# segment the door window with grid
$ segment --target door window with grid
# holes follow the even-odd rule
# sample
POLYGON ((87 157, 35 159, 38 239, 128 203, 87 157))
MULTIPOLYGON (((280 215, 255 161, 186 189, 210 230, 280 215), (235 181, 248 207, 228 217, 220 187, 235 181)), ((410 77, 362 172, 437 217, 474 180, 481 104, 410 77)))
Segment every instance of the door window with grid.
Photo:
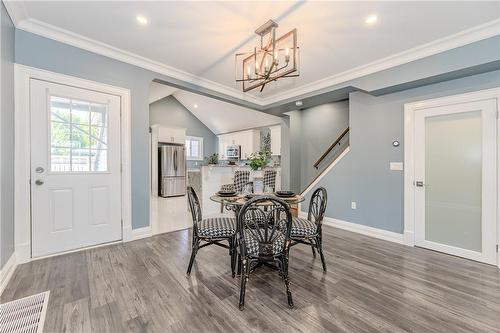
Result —
POLYGON ((55 96, 50 96, 50 155, 49 159, 51 172, 104 172, 108 171, 107 144, 107 136, 108 132, 107 121, 107 105, 55 96))

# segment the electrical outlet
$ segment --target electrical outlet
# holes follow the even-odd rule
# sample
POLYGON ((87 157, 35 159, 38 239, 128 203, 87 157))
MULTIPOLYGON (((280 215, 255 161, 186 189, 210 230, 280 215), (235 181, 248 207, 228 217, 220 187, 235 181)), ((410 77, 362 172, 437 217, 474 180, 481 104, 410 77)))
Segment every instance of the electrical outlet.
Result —
POLYGON ((351 209, 357 209, 357 203, 354 201, 352 201, 351 204, 351 209))

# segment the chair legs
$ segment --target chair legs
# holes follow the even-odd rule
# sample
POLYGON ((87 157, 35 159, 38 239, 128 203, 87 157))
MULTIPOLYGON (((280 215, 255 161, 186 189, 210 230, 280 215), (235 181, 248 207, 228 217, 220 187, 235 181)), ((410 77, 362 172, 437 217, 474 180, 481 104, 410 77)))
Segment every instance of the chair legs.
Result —
POLYGON ((314 245, 311 241, 311 248, 313 256, 314 257, 316 257, 316 254, 314 245))
POLYGON ((287 258, 283 258, 278 261, 279 266, 280 274, 285 283, 288 304, 290 308, 293 308, 294 304, 293 303, 292 295, 290 289, 288 275, 288 260, 287 258))
POLYGON ((228 239, 230 250, 229 249, 231 264, 231 270, 232 278, 236 277, 235 276, 235 271, 236 247, 236 239, 235 237, 228 239))
POLYGON ((193 235, 192 245, 192 249, 191 256, 188 267, 187 271, 187 275, 190 275, 193 263, 199 247, 199 241, 198 237, 194 236, 193 235))
POLYGON ((244 310, 245 296, 246 288, 246 284, 248 280, 249 276, 250 268, 250 264, 246 258, 241 259, 241 267, 243 272, 240 277, 241 279, 240 295, 239 304, 239 308, 241 311, 244 310))
POLYGON ((320 255, 321 260, 322 264, 323 270, 325 273, 327 271, 326 264, 322 248, 322 240, 321 233, 316 237, 316 241, 315 239, 317 249, 320 255))

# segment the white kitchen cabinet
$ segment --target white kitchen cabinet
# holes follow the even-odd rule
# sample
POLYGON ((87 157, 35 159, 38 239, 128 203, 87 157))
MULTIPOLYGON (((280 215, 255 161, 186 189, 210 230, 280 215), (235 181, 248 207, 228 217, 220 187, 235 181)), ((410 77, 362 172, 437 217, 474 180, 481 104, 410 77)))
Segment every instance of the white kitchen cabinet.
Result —
POLYGON ((271 141, 271 149, 272 155, 281 155, 281 125, 278 125, 270 127, 271 141))
POLYGON ((260 131, 256 130, 250 130, 241 132, 239 137, 241 149, 241 159, 248 159, 251 154, 260 150, 260 131))
POLYGON ((228 144, 228 141, 226 135, 219 135, 218 138, 218 151, 219 159, 222 160, 226 160, 226 148, 228 144))
POLYGON ((251 154, 260 150, 260 130, 247 130, 226 134, 218 135, 219 153, 219 158, 223 160, 227 159, 226 154, 226 147, 230 145, 239 145, 241 149, 241 159, 247 159, 251 154))
POLYGON ((174 128, 164 127, 156 124, 151 126, 152 129, 156 128, 158 133, 157 135, 158 139, 158 142, 168 143, 185 144, 186 136, 186 129, 184 128, 174 128))

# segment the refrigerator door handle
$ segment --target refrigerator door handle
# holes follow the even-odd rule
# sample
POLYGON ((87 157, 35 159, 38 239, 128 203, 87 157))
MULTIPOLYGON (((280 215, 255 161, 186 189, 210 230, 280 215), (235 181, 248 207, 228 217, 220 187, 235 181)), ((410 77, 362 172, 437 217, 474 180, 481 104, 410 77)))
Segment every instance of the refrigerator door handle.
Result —
POLYGON ((174 153, 174 170, 177 174, 177 151, 175 148, 174 153))

